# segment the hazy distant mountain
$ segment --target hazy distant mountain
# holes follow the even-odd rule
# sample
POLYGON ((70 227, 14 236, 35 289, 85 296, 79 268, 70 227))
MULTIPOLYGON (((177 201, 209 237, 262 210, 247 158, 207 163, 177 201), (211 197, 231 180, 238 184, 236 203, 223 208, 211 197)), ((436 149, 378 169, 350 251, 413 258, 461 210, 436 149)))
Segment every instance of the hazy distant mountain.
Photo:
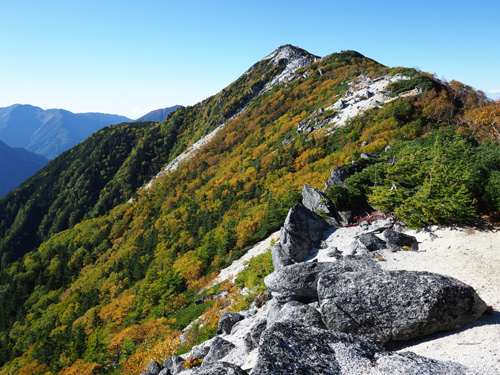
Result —
POLYGON ((22 148, 11 148, 0 140, 0 197, 4 195, 15 188, 29 177, 35 173, 47 163, 48 159, 43 156, 32 153, 22 148))
POLYGON ((183 107, 179 105, 175 105, 175 106, 154 110, 136 120, 139 121, 145 121, 160 122, 164 120, 165 120, 169 113, 170 113, 181 107, 183 107))
POLYGON ((122 116, 94 113, 87 113, 77 114, 61 109, 54 109, 44 110, 36 106, 15 104, 11 106, 0 109, 0 139, 11 147, 21 147, 50 159, 55 157, 86 138, 96 131, 107 125, 112 125, 122 122, 129 122, 134 121, 122 116))
POLYGON ((133 120, 124 116, 112 114, 108 114, 95 112, 90 112, 86 113, 79 113, 76 115, 81 116, 82 116, 95 121, 99 122, 104 126, 121 123, 124 122, 132 122, 133 120))

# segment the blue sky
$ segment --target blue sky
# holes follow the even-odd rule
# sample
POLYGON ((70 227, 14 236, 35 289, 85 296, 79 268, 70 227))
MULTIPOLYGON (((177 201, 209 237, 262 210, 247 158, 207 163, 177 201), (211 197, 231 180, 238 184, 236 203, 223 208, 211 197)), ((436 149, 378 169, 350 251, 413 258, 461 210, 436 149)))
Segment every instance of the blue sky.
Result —
POLYGON ((63 108, 75 112, 96 112, 115 113, 136 118, 151 110, 179 104, 192 105, 216 93, 236 79, 248 68, 281 45, 289 43, 321 56, 347 49, 355 50, 385 65, 415 67, 436 74, 438 78, 461 81, 483 91, 493 98, 500 97, 500 0, 456 1, 409 1, 405 0, 389 1, 286 1, 276 0, 232 1, 80 0, 17 0, 0 2, 0 108, 17 103, 34 105, 44 108, 63 108))

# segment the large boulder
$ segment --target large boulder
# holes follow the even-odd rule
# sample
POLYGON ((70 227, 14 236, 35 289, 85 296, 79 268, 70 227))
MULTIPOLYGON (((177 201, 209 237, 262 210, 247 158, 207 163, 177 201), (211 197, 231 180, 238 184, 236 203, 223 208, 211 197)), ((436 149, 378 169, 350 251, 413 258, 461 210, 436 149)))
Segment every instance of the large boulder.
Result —
POLYGON ((230 352, 235 348, 235 345, 228 341, 223 339, 217 336, 211 341, 210 349, 208 353, 203 360, 202 367, 210 366, 217 362, 226 356, 230 352))
POLYGON ((274 271, 264 279, 266 286, 272 293, 275 298, 283 302, 291 300, 296 300, 306 302, 317 298, 317 284, 320 277, 325 274, 341 274, 345 272, 353 272, 365 270, 371 270, 372 272, 381 271, 380 266, 372 258, 364 257, 347 256, 339 258, 334 262, 312 262, 293 264, 274 271))
POLYGON ((342 368, 349 369, 351 374, 360 374, 370 367, 370 361, 379 350, 375 345, 340 332, 333 332, 313 327, 307 327, 287 321, 274 324, 264 332, 261 338, 258 355, 257 363, 253 370, 251 375, 304 374, 312 375, 321 374, 342 374, 342 368))
POLYGON ((453 278, 427 272, 397 271, 378 272, 363 271, 359 272, 323 274, 318 283, 318 292, 323 320, 329 329, 350 333, 371 339, 380 344, 393 340, 406 340, 427 335, 438 331, 458 329, 480 317, 486 309, 486 305, 471 287, 453 278))
POLYGON ((322 316, 318 310, 310 305, 301 303, 297 301, 291 301, 283 304, 276 303, 271 310, 269 308, 267 323, 267 328, 278 322, 283 322, 288 321, 305 326, 311 327, 326 328, 322 320, 322 316))
POLYGON ((399 248, 406 247, 416 250, 418 248, 418 244, 417 239, 413 236, 398 232, 390 229, 386 229, 382 234, 386 241, 389 247, 399 248))
POLYGON ((325 220, 317 214, 309 210, 301 204, 297 204, 291 208, 280 231, 280 243, 282 251, 294 262, 301 262, 307 259, 314 244, 322 240, 323 232, 328 226, 325 220))
POLYGON ((238 322, 244 319, 244 318, 241 314, 234 312, 225 312, 221 317, 219 320, 218 325, 218 329, 217 333, 220 334, 224 333, 229 334, 231 333, 231 330, 234 325, 238 322))
POLYGON ((313 212, 325 215, 325 219, 330 225, 335 226, 340 225, 337 219, 338 215, 336 207, 326 195, 326 194, 317 189, 307 185, 304 185, 302 191, 302 204, 308 209, 313 212))
POLYGON ((265 331, 262 336, 256 365, 252 371, 252 375, 287 375, 291 374, 310 375, 357 375, 361 374, 380 375, 472 375, 470 371, 462 365, 450 362, 443 362, 416 355, 408 352, 398 353, 388 352, 369 341, 344 333, 303 326, 289 322, 277 323, 265 331))

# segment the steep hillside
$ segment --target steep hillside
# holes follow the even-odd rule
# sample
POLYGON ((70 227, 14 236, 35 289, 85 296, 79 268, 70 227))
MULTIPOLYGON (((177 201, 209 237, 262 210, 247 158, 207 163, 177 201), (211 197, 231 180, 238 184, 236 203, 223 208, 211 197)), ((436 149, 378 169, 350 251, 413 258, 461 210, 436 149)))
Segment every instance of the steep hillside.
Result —
POLYGON ((0 142, 0 173, 2 177, 0 184, 0 197, 1 197, 16 187, 33 174, 45 165, 48 161, 45 157, 35 154, 21 148, 11 148, 1 141, 0 142))
POLYGON ((0 139, 12 147, 21 147, 51 159, 83 140, 91 134, 105 126, 131 120, 122 116, 94 113, 75 114, 61 109, 53 109, 45 110, 29 105, 21 105, 17 104, 9 107, 0 108, 0 139))
POLYGON ((137 119, 136 121, 143 121, 160 122, 165 120, 170 113, 181 107, 182 106, 176 105, 175 106, 159 109, 152 111, 137 119))
MULTIPOLYGON (((226 282, 207 291, 216 272, 243 254, 252 245, 280 227, 290 207, 301 200, 301 187, 306 184, 322 189, 334 167, 349 166, 350 182, 330 195, 340 203, 354 202, 351 221, 365 209, 379 180, 385 189, 375 194, 382 206, 394 180, 404 200, 408 191, 424 186, 430 194, 426 170, 412 169, 409 176, 414 186, 402 185, 405 164, 436 144, 422 164, 430 166, 450 186, 456 186, 476 211, 480 189, 463 191, 452 165, 461 149, 484 157, 485 165, 499 166, 498 145, 473 138, 466 133, 488 134, 488 127, 477 123, 478 116, 470 110, 484 108, 484 97, 467 86, 454 82, 446 83, 413 69, 389 68, 349 50, 320 58, 287 44, 259 62, 221 92, 192 107, 180 108, 160 124, 126 124, 104 129, 86 142, 58 157, 14 193, 0 200, 2 219, 5 254, 25 255, 11 264, 5 255, 0 276, 0 348, 1 374, 142 373, 151 359, 161 360, 175 353, 184 352, 215 333, 218 318, 225 307, 219 298, 203 304, 193 304, 205 294, 218 294, 225 291, 234 298, 231 309, 244 308, 255 294, 244 297, 226 282), (45 193, 35 191, 45 173, 53 173, 52 177, 68 175, 56 189, 59 195, 51 208, 38 209, 45 193), (48 212, 37 226, 38 243, 29 243, 19 252, 18 241, 26 241, 31 220, 25 220, 26 212, 48 212), (132 193, 168 163, 174 163, 145 188, 132 193), (206 311, 204 324, 191 324, 180 341, 180 330, 206 311), (352 117, 340 127, 336 116, 347 109, 352 117), (93 157, 83 178, 76 167, 93 157), (439 147, 450 147, 445 159, 437 158, 439 147), (77 218, 71 212, 85 202, 77 218), (390 143, 392 154, 383 154, 390 143), (123 156, 114 159, 117 148, 123 156), (68 229, 58 233, 63 222, 68 229), (367 100, 374 96, 384 100, 367 100)), ((251 289, 271 269, 269 256, 261 259, 243 284, 251 289)), ((493 169, 483 168, 478 176, 486 180, 494 193, 498 176, 493 169)), ((444 207, 462 208, 451 200, 444 207)))

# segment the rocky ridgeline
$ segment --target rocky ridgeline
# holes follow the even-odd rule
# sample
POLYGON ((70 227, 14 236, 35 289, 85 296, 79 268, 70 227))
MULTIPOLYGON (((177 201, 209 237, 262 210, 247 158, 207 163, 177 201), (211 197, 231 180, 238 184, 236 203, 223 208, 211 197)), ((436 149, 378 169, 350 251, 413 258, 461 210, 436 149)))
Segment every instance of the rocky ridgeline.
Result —
MULTIPOLYGON (((373 256, 379 249, 418 249, 418 243, 414 237, 401 233, 392 220, 380 220, 372 223, 364 222, 352 230, 353 236, 346 242, 336 242, 335 237, 339 222, 346 221, 323 193, 306 185, 303 189, 303 204, 292 207, 281 229, 279 242, 271 248, 275 271, 264 279, 268 290, 256 299, 250 308, 239 313, 227 312, 221 317, 217 336, 194 348, 187 355, 170 357, 161 365, 152 361, 144 375, 181 375, 249 374, 253 375, 294 374, 474 374, 471 370, 458 363, 437 361, 408 352, 392 352, 384 348, 388 343, 422 337, 438 331, 455 330, 477 320, 488 308, 471 287, 453 278, 427 272, 397 271, 383 271, 373 256), (188 364, 201 363, 195 367, 186 368, 188 364)), ((338 183, 337 178, 338 170, 332 174, 329 184, 338 183)))

